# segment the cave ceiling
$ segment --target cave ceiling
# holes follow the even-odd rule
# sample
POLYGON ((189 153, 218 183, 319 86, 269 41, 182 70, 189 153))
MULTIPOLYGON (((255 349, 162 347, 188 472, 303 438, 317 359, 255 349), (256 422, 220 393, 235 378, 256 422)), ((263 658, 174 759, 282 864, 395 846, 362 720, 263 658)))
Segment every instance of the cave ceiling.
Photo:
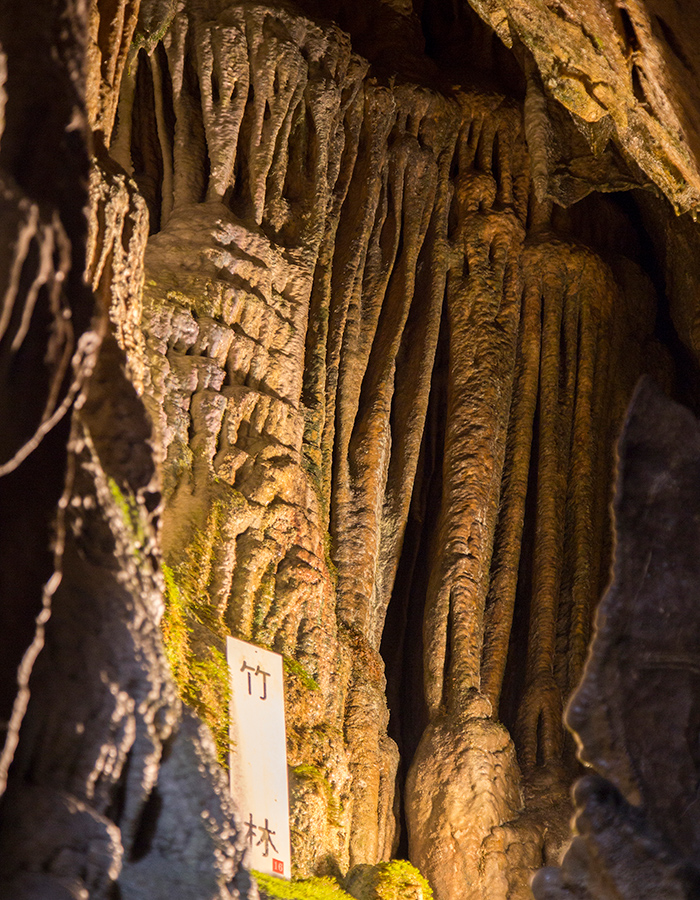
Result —
POLYGON ((8 734, 0 766, 5 793, 0 831, 1 884, 16 898, 60 882, 105 898, 250 896, 221 771, 228 749, 225 638, 230 633, 285 655, 292 847, 296 875, 339 874, 397 856, 410 859, 430 881, 438 900, 527 900, 532 872, 556 860, 568 835, 569 789, 580 768, 561 716, 584 668, 597 602, 608 581, 612 552, 610 509, 617 436, 636 383, 644 373, 690 407, 699 407, 700 8, 670 0, 412 0, 257 2, 250 0, 92 0, 88 7, 31 0, 36 22, 1 12, 0 42, 7 71, 0 165, 5 185, 0 217, 10 251, 2 262, 0 508, 14 526, 0 535, 0 582, 4 614, 0 700, 8 734), (43 142, 28 129, 39 110, 52 110, 43 142))

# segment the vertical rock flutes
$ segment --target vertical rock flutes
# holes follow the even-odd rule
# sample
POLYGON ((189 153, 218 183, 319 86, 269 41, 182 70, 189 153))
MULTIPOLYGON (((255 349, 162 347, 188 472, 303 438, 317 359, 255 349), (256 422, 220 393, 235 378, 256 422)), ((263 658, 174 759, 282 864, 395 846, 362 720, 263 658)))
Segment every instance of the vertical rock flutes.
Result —
MULTIPOLYGON (((10 36, 0 34, 8 95, 0 153, 4 187, 1 223, 13 252, 1 261, 0 356, 3 366, 0 500, 6 520, 33 483, 42 498, 16 512, 17 527, 0 538, 7 640, 1 698, 9 729, 0 775, 9 775, 0 834, 0 897, 60 888, 66 897, 244 897, 249 891, 221 770, 228 749, 225 638, 230 633, 284 654, 293 859, 297 874, 336 873, 404 853, 428 876, 439 900, 528 898, 531 871, 559 854, 569 815, 567 792, 576 769, 561 710, 582 672, 594 606, 607 577, 614 438, 637 377, 645 370, 672 384, 674 363, 655 331, 657 299, 639 243, 640 219, 665 229, 663 200, 639 201, 641 212, 583 197, 592 191, 646 185, 651 171, 607 144, 597 120, 586 141, 546 92, 561 93, 526 40, 515 51, 526 74, 508 91, 445 73, 424 52, 417 13, 401 2, 332 3, 333 9, 243 0, 94 2, 51 24, 42 0, 30 0, 44 20, 42 46, 61 72, 41 74, 62 101, 53 107, 60 138, 26 159, 18 121, 33 114, 16 82, 29 63, 10 36), (552 208, 555 201, 590 203, 587 218, 552 208), (64 58, 51 53, 51 42, 71 32, 64 58), (211 727, 211 738, 182 699, 211 727)), ((471 12, 424 0, 422 28, 440 33, 440 17, 488 44, 492 36, 471 12)), ((679 229, 669 243, 668 267, 686 239, 679 229)))
POLYGON ((20 672, 3 680, 4 747, 0 761, 0 896, 10 898, 207 897, 258 896, 239 866, 243 854, 224 775, 217 766, 211 734, 182 704, 168 666, 159 625, 164 607, 157 533, 158 481, 151 444, 152 429, 140 397, 141 294, 148 216, 145 203, 125 174, 105 155, 100 138, 116 98, 96 92, 94 70, 88 67, 90 39, 104 39, 91 47, 105 74, 130 44, 136 11, 109 9, 108 27, 99 28, 82 3, 58 5, 38 0, 22 8, 4 3, 0 12, 4 112, 0 154, 3 229, 1 343, 2 369, 2 551, 3 664, 20 672), (90 137, 96 158, 89 178, 90 137), (134 359, 127 378, 125 349, 134 359), (86 112, 96 130, 91 137, 86 112))

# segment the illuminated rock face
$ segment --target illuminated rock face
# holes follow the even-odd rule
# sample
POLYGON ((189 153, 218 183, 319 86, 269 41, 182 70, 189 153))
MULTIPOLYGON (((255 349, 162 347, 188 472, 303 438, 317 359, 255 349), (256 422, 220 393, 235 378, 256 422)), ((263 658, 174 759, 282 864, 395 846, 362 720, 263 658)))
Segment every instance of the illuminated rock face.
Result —
MULTIPOLYGON (((46 483, 41 502, 23 510, 17 535, 32 534, 44 556, 22 567, 13 537, 2 539, 9 607, 21 625, 2 688, 9 718, 16 689, 13 672, 32 636, 42 586, 56 566, 64 582, 45 602, 54 606, 23 727, 17 705, 3 764, 17 751, 5 803, 13 838, 0 838, 17 884, 59 851, 66 821, 78 821, 65 870, 47 875, 107 897, 115 880, 125 897, 158 896, 176 890, 246 892, 212 747, 180 705, 184 697, 212 728, 220 760, 227 754, 226 638, 231 633, 285 654, 293 861, 298 873, 334 872, 408 853, 429 878, 439 898, 527 898, 529 876, 543 862, 554 862, 567 835, 574 750, 561 725, 562 708, 581 675, 595 604, 608 576, 613 443, 638 376, 650 371, 669 389, 693 395, 695 366, 673 331, 696 350, 696 229, 653 195, 601 195, 656 183, 680 209, 698 205, 690 114, 683 147, 668 138, 683 116, 660 68, 652 105, 625 89, 620 47, 580 51, 574 75, 558 63, 584 40, 596 47, 595 21, 572 14, 524 20, 525 4, 473 4, 506 41, 519 37, 518 50, 506 51, 471 10, 444 3, 308 3, 297 8, 249 2, 141 5, 93 5, 85 23, 76 10, 62 136, 75 102, 85 107, 95 137, 88 224, 80 216, 88 158, 77 173, 43 160, 74 205, 58 195, 37 241, 74 250, 36 267, 38 284, 54 285, 56 322, 63 302, 92 341, 75 364, 86 398, 68 431, 52 433, 54 468, 37 461, 46 483), (69 478, 56 559, 48 551, 52 516, 62 490, 67 445, 69 478), (88 878, 81 867, 80 835, 90 833, 101 849, 88 878), (29 782, 47 825, 35 837, 29 782), (192 814, 198 823, 175 841, 168 831, 192 814), (91 331, 92 296, 79 285, 84 270, 99 307, 91 331), (551 56, 542 51, 541 29, 553 34, 551 56), (206 823, 191 812, 200 804, 212 812, 206 823), (580 93, 593 78, 600 97, 580 93)), ((46 384, 33 385, 1 414, 20 430, 3 432, 8 458, 65 394, 65 383, 50 391, 62 346, 32 314, 32 291, 12 278, 22 241, 3 271, 32 327, 25 335, 8 311, 7 383, 14 392, 22 342, 47 366, 46 384)), ((20 164, 17 107, 9 103, 0 163, 20 183, 6 192, 3 228, 28 235, 32 199, 47 200, 20 164)), ((644 12, 614 19, 600 8, 601 41, 617 41, 644 12)), ((33 481, 21 467, 1 499, 9 511, 33 481)))

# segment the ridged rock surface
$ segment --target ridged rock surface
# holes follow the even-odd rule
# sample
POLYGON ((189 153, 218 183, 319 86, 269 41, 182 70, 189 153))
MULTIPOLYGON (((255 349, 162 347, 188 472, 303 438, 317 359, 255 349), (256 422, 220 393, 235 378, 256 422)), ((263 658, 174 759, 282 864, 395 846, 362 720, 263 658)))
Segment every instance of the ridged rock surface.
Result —
POLYGON ((404 854, 420 867, 441 900, 527 900, 532 871, 557 859, 567 835, 575 750, 561 723, 562 709, 581 676, 596 602, 608 578, 614 441, 639 374, 650 372, 670 391, 698 403, 698 231, 689 214, 698 208, 696 47, 664 3, 561 4, 379 0, 280 3, 151 0, 70 6, 60 18, 44 0, 29 0, 29 17, 0 10, 6 102, 0 157, 0 228, 10 250, 0 262, 0 507, 1 699, 8 736, 0 766, 7 787, 0 812, 0 891, 4 896, 253 897, 222 770, 228 748, 225 637, 231 633, 284 654, 294 872, 339 874, 404 854), (45 141, 27 137, 27 122, 49 109, 45 141))
POLYGON ((3 230, 1 345, 3 389, 2 528, 4 665, 18 666, 19 676, 2 682, 6 737, 0 761, 0 896, 14 900, 34 898, 207 898, 258 897, 247 873, 240 868, 243 852, 226 779, 217 764, 211 734, 182 704, 163 647, 160 623, 164 611, 158 535, 158 477, 152 451, 152 427, 136 388, 140 386, 142 260, 149 228, 146 204, 124 172, 106 157, 88 162, 84 75, 88 29, 83 6, 68 4, 62 11, 37 1, 15 14, 2 9, 2 48, 8 98, 2 138, 3 230), (36 109, 51 109, 38 150, 29 156, 22 137, 36 109), (127 378, 125 349, 134 360, 127 378))
POLYGON ((696 895, 700 878, 698 863, 700 824, 696 809, 697 783, 699 620, 696 601, 699 482, 700 427, 690 411, 668 400, 651 380, 643 381, 635 393, 620 441, 615 506, 616 554, 612 582, 599 607, 596 631, 582 681, 567 707, 566 722, 576 735, 580 756, 595 772, 577 783, 574 795, 576 809, 575 836, 559 868, 542 869, 533 885, 537 900, 565 900, 569 898, 649 897, 688 898, 696 895))
MULTIPOLYGON (((528 873, 545 854, 555 856, 567 816, 562 703, 581 673, 593 603, 606 576, 607 514, 613 435, 639 372, 670 367, 653 336, 654 291, 636 261, 615 257, 608 262, 555 232, 534 190, 523 108, 499 95, 378 79, 339 29, 275 7, 238 3, 179 12, 149 56, 142 50, 132 64, 112 145, 148 199, 151 218, 143 306, 145 397, 164 456, 163 550, 190 628, 181 655, 212 663, 228 632, 273 647, 299 663, 318 688, 291 671, 288 716, 295 863, 300 874, 389 858, 397 842, 395 777, 401 751, 403 773, 416 752, 405 793, 409 851, 442 895, 492 896, 479 872, 502 853, 494 835, 507 828, 515 872, 497 888, 526 895, 528 873), (396 694, 404 677, 423 680, 388 734, 384 663, 388 658, 396 694), (453 811, 472 790, 478 807, 501 762, 504 793, 486 818, 453 811), (557 822, 534 821, 551 795, 560 798, 557 822), (435 837, 454 830, 454 851, 435 837), (482 761, 461 765, 462 746, 482 761), (388 607, 393 620, 382 644, 388 607), (519 648, 513 656, 515 615, 519 648)), ((181 684, 200 699, 209 687, 181 660, 181 684)))

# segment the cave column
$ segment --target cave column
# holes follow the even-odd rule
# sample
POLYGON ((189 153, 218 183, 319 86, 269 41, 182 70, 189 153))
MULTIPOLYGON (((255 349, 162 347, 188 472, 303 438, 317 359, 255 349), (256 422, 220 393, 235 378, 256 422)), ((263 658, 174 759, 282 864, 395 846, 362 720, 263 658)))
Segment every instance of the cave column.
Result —
POLYGON ((511 818, 520 807, 519 774, 512 742, 505 728, 492 719, 492 706, 481 692, 481 663, 485 605, 501 489, 505 442, 509 419, 522 294, 520 259, 525 229, 511 210, 493 209, 498 195, 503 196, 503 173, 490 172, 494 148, 510 139, 478 119, 467 130, 459 151, 461 168, 455 187, 456 228, 453 233, 453 262, 448 275, 446 296, 449 331, 449 367, 441 513, 432 559, 424 622, 425 693, 431 721, 419 745, 405 785, 410 857, 430 879, 438 897, 482 897, 477 874, 482 843, 492 829, 511 818))

